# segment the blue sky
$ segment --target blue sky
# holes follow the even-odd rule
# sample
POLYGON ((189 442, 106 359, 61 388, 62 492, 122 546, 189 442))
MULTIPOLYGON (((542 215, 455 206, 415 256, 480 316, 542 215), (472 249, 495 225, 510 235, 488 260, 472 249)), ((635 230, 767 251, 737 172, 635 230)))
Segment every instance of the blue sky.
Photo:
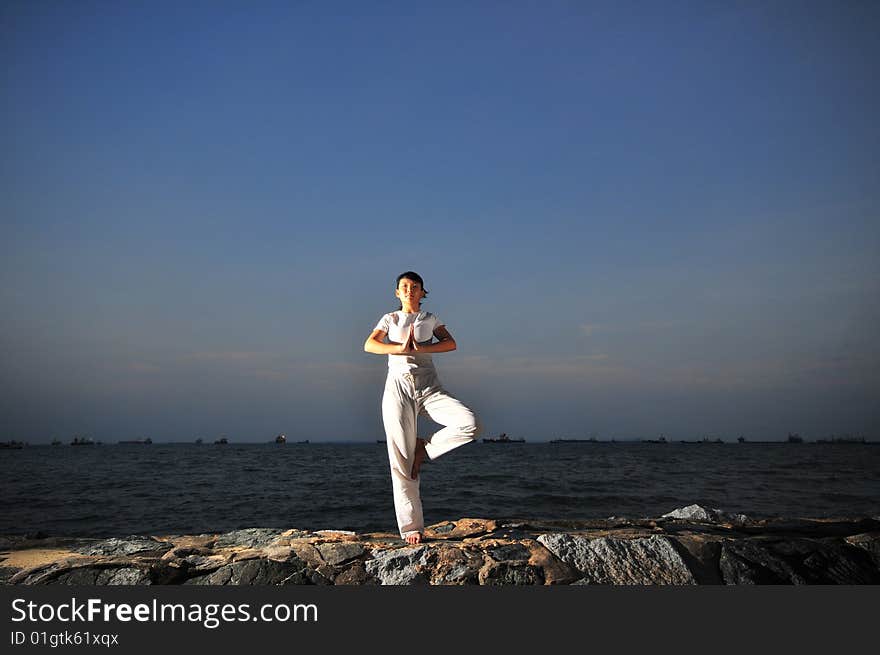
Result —
POLYGON ((849 432, 880 439, 880 353, 875 334, 880 315, 880 122, 879 6, 871 2, 703 2, 255 3, 5 2, 0 10, 0 256, 0 438, 41 442, 83 433, 109 441, 140 436, 181 442, 225 434, 237 441, 264 441, 283 431, 290 438, 371 440, 382 436, 379 403, 386 362, 361 348, 380 315, 397 307, 391 289, 397 273, 412 268, 425 277, 429 309, 445 320, 460 349, 434 358, 447 387, 479 411, 489 432, 543 439, 582 436, 784 439, 789 430, 813 438, 849 432))

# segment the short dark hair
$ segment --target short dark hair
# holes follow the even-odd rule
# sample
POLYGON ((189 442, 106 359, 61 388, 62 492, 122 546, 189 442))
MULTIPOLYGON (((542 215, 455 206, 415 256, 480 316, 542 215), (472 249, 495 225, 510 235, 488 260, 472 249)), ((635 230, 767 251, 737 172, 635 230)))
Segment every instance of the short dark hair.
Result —
MULTIPOLYGON (((422 288, 425 298, 428 294, 428 292, 425 288, 423 278, 418 273, 411 271, 406 271, 397 276, 395 283, 395 289, 399 288, 399 283, 401 279, 407 279, 419 283, 422 288)), ((402 303, 401 308, 402 310, 402 303)))

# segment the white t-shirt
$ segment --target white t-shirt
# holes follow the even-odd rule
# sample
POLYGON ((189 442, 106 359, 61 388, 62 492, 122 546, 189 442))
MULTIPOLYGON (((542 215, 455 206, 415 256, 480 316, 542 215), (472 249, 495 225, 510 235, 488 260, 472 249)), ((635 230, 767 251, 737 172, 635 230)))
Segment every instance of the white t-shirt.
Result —
MULTIPOLYGON (((390 341, 403 343, 408 335, 411 325, 415 324, 415 339, 421 344, 431 343, 435 329, 445 324, 433 314, 429 312, 407 313, 400 310, 383 315, 373 330, 381 330, 386 332, 390 341)), ((434 368, 433 361, 430 354, 409 355, 399 355, 389 354, 388 359, 389 369, 395 371, 406 371, 418 368, 434 368)))

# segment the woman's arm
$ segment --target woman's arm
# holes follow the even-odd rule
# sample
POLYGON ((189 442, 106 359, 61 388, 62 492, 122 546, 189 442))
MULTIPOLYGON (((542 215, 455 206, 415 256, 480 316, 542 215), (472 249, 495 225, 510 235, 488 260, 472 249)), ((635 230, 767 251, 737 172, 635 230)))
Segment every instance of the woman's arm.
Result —
POLYGON ((434 329, 434 336, 439 340, 435 343, 425 344, 419 344, 413 340, 414 347, 413 352, 420 354, 427 354, 447 352, 453 351, 457 349, 457 345, 454 339, 445 326, 441 325, 434 329))
POLYGON ((386 342, 387 332, 376 328, 370 335, 364 343, 364 351, 375 354, 407 354, 410 346, 411 335, 404 344, 391 341, 386 342))
POLYGON ((380 354, 395 354, 404 355, 427 354, 456 351, 457 345, 454 339, 445 326, 438 326, 434 331, 434 336, 439 340, 435 343, 427 343, 419 344, 415 339, 413 326, 411 326, 406 343, 399 343, 391 341, 386 343, 387 332, 379 329, 373 331, 364 343, 364 350, 369 353, 380 354))

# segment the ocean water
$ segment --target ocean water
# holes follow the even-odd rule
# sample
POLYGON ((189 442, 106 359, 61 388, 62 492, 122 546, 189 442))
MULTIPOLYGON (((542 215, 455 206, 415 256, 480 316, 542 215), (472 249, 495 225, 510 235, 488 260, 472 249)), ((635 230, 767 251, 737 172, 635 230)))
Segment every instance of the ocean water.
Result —
MULTIPOLYGON (((381 444, 230 444, 180 444, 68 446, 37 446, 0 451, 0 481, 3 497, 0 534, 44 533, 55 536, 93 536, 216 532, 251 527, 396 531, 386 448, 381 444)), ((465 517, 575 520, 608 517, 654 517, 692 503, 757 517, 859 517, 880 515, 880 446, 851 444, 732 444, 556 443, 494 444, 480 442, 457 449, 423 467, 421 485, 426 524, 465 517)))

